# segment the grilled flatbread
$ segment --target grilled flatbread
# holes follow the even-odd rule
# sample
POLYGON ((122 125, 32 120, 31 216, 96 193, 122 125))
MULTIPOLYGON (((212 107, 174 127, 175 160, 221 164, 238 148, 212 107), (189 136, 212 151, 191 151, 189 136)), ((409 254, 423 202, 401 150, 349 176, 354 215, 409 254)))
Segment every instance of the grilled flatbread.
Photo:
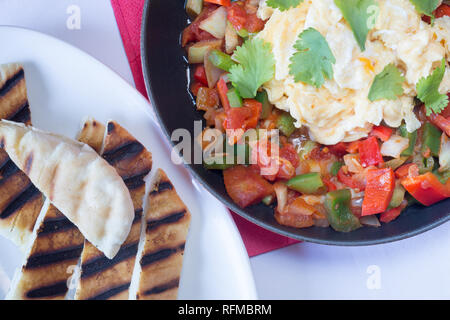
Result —
MULTIPOLYGON (((0 149, 0 234, 15 242, 18 246, 23 247, 28 241, 31 235, 37 218, 43 204, 43 199, 42 195, 33 185, 28 178, 11 160, 5 150, 0 149)), ((28 101, 24 71, 22 66, 18 64, 8 64, 6 65, 0 65, 0 118, 20 122, 27 124, 31 124, 31 115, 28 101)))
POLYGON ((88 241, 86 241, 81 260, 81 278, 76 292, 75 299, 85 300, 128 299, 130 282, 132 277, 140 237, 143 200, 145 189, 144 177, 150 172, 152 165, 152 157, 150 152, 123 128, 111 120, 106 127, 108 128, 103 150, 103 156, 117 171, 124 180, 130 192, 133 201, 135 216, 130 233, 116 256, 112 260, 108 259, 88 241))
POLYGON ((179 197, 171 182, 162 170, 158 170, 155 182, 155 187, 149 195, 148 206, 146 209, 146 227, 144 248, 140 260, 141 272, 136 299, 154 300, 161 299, 168 300, 177 298, 178 292, 179 281, 182 268, 184 249, 191 217, 189 212, 185 205, 179 197))
MULTIPOLYGON (((50 203, 42 221, 36 233, 35 238, 28 254, 26 262, 22 268, 17 272, 12 282, 11 288, 6 299, 23 300, 54 299, 52 300, 64 299, 68 291, 69 283, 79 259, 84 245, 84 238, 80 231, 59 211, 50 203)), ((90 120, 84 123, 82 131, 79 136, 79 140, 100 151, 104 133, 105 127, 94 120, 90 120)))
POLYGON ((77 226, 84 236, 110 259, 114 257, 130 231, 134 215, 133 204, 128 190, 124 182, 114 169, 91 148, 85 144, 75 141, 59 135, 49 133, 13 122, 2 120, 0 124, 0 143, 4 148, 13 162, 26 173, 35 186, 73 223, 77 226))

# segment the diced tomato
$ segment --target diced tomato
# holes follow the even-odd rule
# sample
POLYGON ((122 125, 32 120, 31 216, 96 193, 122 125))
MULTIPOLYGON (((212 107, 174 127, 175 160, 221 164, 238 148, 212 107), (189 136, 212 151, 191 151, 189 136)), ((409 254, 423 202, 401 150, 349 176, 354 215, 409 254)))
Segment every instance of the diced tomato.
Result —
POLYGON ((229 8, 228 6, 228 10, 227 17, 230 22, 237 31, 238 31, 245 28, 245 26, 247 19, 247 13, 242 2, 238 1, 239 2, 233 2, 229 8))
POLYGON ((442 4, 434 11, 435 18, 440 18, 444 16, 450 16, 450 5, 446 4, 442 4))
POLYGON ((202 87, 204 86, 201 83, 197 82, 193 82, 191 85, 190 89, 193 95, 196 96, 198 95, 198 90, 202 87))
POLYGON ((266 196, 274 194, 273 186, 262 177, 254 170, 250 167, 246 167, 241 165, 224 170, 223 173, 225 187, 229 195, 236 204, 242 208, 244 208, 250 205, 258 203, 266 196))
POLYGON ((208 86, 208 83, 206 75, 205 68, 203 65, 198 65, 195 70, 194 75, 195 80, 199 82, 205 86, 208 86))
POLYGON ((252 152, 252 163, 255 163, 257 167, 261 170, 260 174, 266 179, 270 181, 273 181, 277 179, 289 179, 295 176, 295 168, 290 161, 284 158, 280 155, 281 151, 278 152, 278 155, 271 151, 275 149, 273 148, 278 148, 278 144, 270 143, 266 140, 260 140, 257 142, 253 142, 250 144, 252 152))
POLYGON ((328 146, 329 152, 339 157, 341 157, 347 154, 347 150, 348 144, 344 142, 340 142, 340 143, 334 145, 328 146))
POLYGON ((339 181, 349 187, 353 189, 358 189, 361 191, 365 190, 366 186, 366 178, 365 173, 360 173, 352 175, 348 172, 349 171, 345 172, 345 167, 341 167, 339 171, 337 176, 339 181))
POLYGON ((325 185, 326 185, 328 192, 337 190, 337 188, 335 184, 328 178, 324 177, 322 177, 322 180, 325 185))
POLYGON ((215 39, 215 37, 209 33, 199 28, 201 22, 210 16, 210 15, 217 7, 213 5, 207 5, 192 23, 187 27, 185 29, 182 34, 182 38, 181 42, 183 48, 189 43, 205 40, 215 39))
POLYGON ((348 144, 347 148, 347 152, 353 154, 358 152, 360 145, 361 141, 357 140, 359 141, 354 141, 349 144, 348 144))
POLYGON ((289 143, 285 144, 284 144, 282 148, 280 150, 280 157, 281 157, 287 160, 291 163, 294 168, 297 168, 300 162, 300 159, 298 154, 293 145, 289 143))
POLYGON ((429 206, 442 200, 450 196, 450 184, 447 183, 446 185, 442 184, 435 175, 430 172, 425 173, 425 174, 417 176, 404 178, 401 182, 405 188, 416 200, 425 205, 429 206))
POLYGON ((220 99, 222 104, 222 106, 226 112, 231 108, 230 105, 227 95, 228 91, 228 88, 226 83, 224 79, 221 77, 217 83, 217 90, 219 94, 220 99))
POLYGON ((304 228, 309 227, 314 225, 314 221, 313 216, 317 211, 312 205, 308 205, 302 198, 298 197, 290 201, 285 207, 282 212, 276 210, 275 214, 275 218, 280 224, 292 227, 299 228, 304 228))
POLYGON ((266 23, 262 20, 258 18, 256 14, 249 14, 247 17, 246 23, 245 24, 245 28, 251 33, 255 33, 260 31, 264 28, 265 24, 266 23))
POLYGON ((368 170, 366 174, 367 176, 367 182, 362 208, 362 216, 365 216, 385 212, 391 200, 394 191, 395 185, 395 178, 394 171, 390 168, 386 168, 382 169, 376 169, 368 170))
POLYGON ((262 104, 254 99, 245 99, 242 107, 236 108, 228 108, 227 113, 226 125, 223 126, 227 129, 243 129, 256 128, 260 115, 262 111, 262 104))
POLYGON ((231 5, 231 0, 203 0, 206 2, 223 6, 228 7, 231 5))
POLYGON ((419 169, 417 165, 418 164, 410 163, 408 164, 402 165, 402 166, 398 168, 395 172, 396 177, 400 179, 410 176, 415 176, 419 175, 419 169))
POLYGON ((217 92, 216 89, 212 88, 204 87, 200 87, 197 93, 196 105, 198 110, 208 111, 208 109, 217 107, 219 104, 219 97, 217 92))
POLYGON ((388 141, 391 136, 393 132, 393 130, 392 128, 381 125, 379 126, 374 126, 370 134, 371 136, 375 136, 379 138, 380 140, 384 142, 388 141))
POLYGON ((372 136, 360 142, 359 148, 360 158, 362 166, 366 167, 383 163, 383 159, 377 139, 373 136, 372 136))

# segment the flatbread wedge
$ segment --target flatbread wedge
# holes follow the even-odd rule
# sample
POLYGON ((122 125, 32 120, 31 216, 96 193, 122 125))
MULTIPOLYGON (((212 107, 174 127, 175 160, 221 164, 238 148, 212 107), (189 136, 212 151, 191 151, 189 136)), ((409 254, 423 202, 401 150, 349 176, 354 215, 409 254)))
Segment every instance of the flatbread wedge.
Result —
POLYGON ((180 276, 182 269, 184 250, 191 218, 189 211, 178 195, 172 184, 164 172, 159 168, 155 178, 155 185, 148 197, 148 205, 146 209, 146 221, 145 240, 140 263, 141 270, 136 299, 149 300, 172 300, 177 298, 180 276))
MULTIPOLYGON (((43 204, 43 198, 41 193, 35 188, 26 175, 11 160, 5 150, 0 149, 0 234, 11 240, 17 245, 23 249, 28 242, 31 235, 37 218, 43 204)), ((19 63, 8 64, 0 65, 0 118, 20 122, 27 124, 31 124, 31 114, 28 101, 24 69, 19 63)))
POLYGON ((107 126, 107 130, 103 150, 103 156, 117 171, 124 180, 130 192, 133 201, 135 217, 130 233, 116 256, 112 260, 108 259, 88 241, 85 242, 81 262, 81 275, 74 299, 84 300, 129 299, 129 289, 133 273, 140 238, 143 207, 143 200, 145 192, 145 183, 144 179, 151 170, 152 166, 152 157, 150 152, 130 134, 116 122, 110 121, 107 126))
MULTIPOLYGON (((49 204, 41 223, 39 227, 36 231, 35 238, 28 252, 26 261, 21 269, 15 274, 7 299, 16 300, 41 300, 46 299, 59 300, 65 298, 84 245, 84 237, 75 225, 72 223, 59 211, 53 205, 49 204)), ((105 127, 101 124, 94 120, 86 121, 80 134, 78 140, 87 144, 97 150, 101 150, 105 127)))
POLYGON ((58 209, 73 223, 77 226, 84 236, 110 259, 114 257, 130 231, 134 215, 132 199, 124 182, 114 169, 90 147, 83 143, 58 135, 46 132, 14 122, 2 120, 0 124, 0 146, 4 148, 13 162, 26 173, 32 182, 51 202, 58 209))

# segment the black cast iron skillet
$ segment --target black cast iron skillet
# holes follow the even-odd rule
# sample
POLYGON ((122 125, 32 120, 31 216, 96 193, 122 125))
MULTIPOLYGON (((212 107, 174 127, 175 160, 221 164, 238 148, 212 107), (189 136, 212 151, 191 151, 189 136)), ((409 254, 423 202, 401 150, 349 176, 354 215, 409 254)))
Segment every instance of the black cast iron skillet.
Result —
MULTIPOLYGON (((202 112, 196 111, 192 98, 188 91, 187 63, 184 50, 180 45, 180 37, 182 30, 188 25, 188 19, 184 7, 185 0, 150 0, 145 3, 143 14, 141 38, 141 52, 144 77, 148 94, 163 129, 169 140, 174 129, 185 128, 193 134, 195 120, 202 120, 202 112)), ((291 238, 322 244, 352 246, 371 245, 395 241, 416 235, 436 227, 450 219, 450 199, 429 207, 416 205, 409 208, 396 220, 388 224, 383 224, 380 228, 364 227, 349 233, 339 233, 330 228, 313 227, 305 229, 297 229, 278 225, 273 216, 273 209, 261 204, 242 209, 235 205, 226 192, 221 171, 208 171, 200 165, 187 165, 194 177, 204 185, 207 189, 227 206, 243 217, 264 228, 291 238)))

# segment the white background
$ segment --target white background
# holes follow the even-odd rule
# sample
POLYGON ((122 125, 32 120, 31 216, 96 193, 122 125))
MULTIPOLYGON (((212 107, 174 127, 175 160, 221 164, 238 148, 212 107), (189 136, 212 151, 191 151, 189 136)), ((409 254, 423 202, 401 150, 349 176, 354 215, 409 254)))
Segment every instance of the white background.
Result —
MULTIPOLYGON (((433 230, 419 236, 391 244, 359 248, 330 247, 304 243, 295 245, 256 257, 250 258, 260 299, 444 299, 450 299, 450 222, 433 230)), ((0 25, 8 25, 21 26, 47 33, 72 44, 87 52, 108 66, 133 85, 132 77, 117 26, 109 0, 0 0, 0 25), (81 30, 70 30, 65 26, 69 15, 66 8, 76 4, 81 10, 81 30)), ((1 50, 8 50, 8 43, 1 43, 1 50)))

